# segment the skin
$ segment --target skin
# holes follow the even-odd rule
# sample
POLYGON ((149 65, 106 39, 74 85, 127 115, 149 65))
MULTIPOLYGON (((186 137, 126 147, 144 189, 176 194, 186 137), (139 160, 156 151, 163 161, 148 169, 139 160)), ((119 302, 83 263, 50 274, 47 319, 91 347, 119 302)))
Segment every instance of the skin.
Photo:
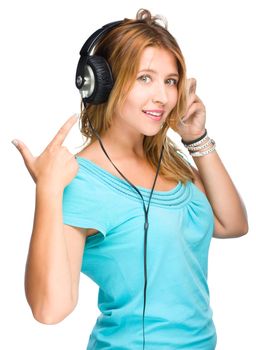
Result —
POLYGON ((35 319, 39 322, 46 324, 55 324, 61 321, 72 312, 78 302, 78 291, 83 250, 86 240, 86 228, 76 228, 63 224, 62 211, 62 198, 64 189, 77 173, 79 166, 74 156, 63 144, 69 132, 77 121, 78 116, 72 116, 64 123, 55 136, 39 156, 35 157, 24 143, 18 140, 15 145, 20 152, 27 168, 36 185, 36 195, 33 227, 26 264, 25 279, 25 291, 27 300, 35 319))
POLYGON ((71 129, 77 121, 79 116, 73 115, 64 123, 55 136, 40 155, 36 158, 22 141, 17 140, 15 145, 22 155, 24 162, 32 178, 37 185, 40 182, 46 182, 63 190, 67 184, 71 181, 78 171, 78 165, 73 154, 70 153, 66 147, 62 145, 71 129))
POLYGON ((144 50, 141 59, 139 69, 136 80, 132 88, 129 92, 121 110, 119 109, 113 117, 113 122, 111 126, 102 138, 103 143, 109 151, 112 156, 116 158, 128 157, 143 158, 143 141, 144 135, 152 136, 158 133, 171 110, 176 106, 178 93, 176 83, 177 77, 170 73, 178 74, 178 70, 176 60, 174 55, 165 49, 153 47, 149 47, 144 50), (141 110, 155 110, 158 109, 164 110, 164 115, 160 121, 150 120, 141 110), (156 72, 146 71, 150 69, 156 72))

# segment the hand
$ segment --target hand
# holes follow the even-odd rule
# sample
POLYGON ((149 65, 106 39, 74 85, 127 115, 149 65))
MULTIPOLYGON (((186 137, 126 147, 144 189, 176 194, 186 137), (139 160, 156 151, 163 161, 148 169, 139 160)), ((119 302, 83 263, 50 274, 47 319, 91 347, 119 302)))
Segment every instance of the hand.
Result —
POLYGON ((185 141, 191 141, 203 135, 205 131, 206 116, 206 112, 204 104, 202 102, 196 94, 196 79, 192 78, 187 80, 187 86, 186 90, 187 96, 187 108, 185 114, 181 119, 179 123, 176 131, 181 137, 185 141))
POLYGON ((45 149, 38 157, 34 157, 28 148, 23 142, 19 141, 16 146, 23 158, 25 164, 29 172, 35 183, 41 182, 45 182, 54 186, 64 189, 65 187, 75 176, 79 168, 78 164, 73 154, 70 153, 66 147, 62 145, 69 132, 79 117, 74 115, 68 119, 45 149))

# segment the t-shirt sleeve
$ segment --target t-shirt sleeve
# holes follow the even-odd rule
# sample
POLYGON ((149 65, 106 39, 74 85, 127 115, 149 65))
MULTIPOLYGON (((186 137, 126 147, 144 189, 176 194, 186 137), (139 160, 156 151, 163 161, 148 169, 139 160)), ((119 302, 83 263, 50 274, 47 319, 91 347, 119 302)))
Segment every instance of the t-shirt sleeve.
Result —
POLYGON ((72 226, 84 228, 93 228, 99 231, 95 236, 88 237, 87 239, 92 240, 97 243, 105 239, 108 229, 108 219, 107 210, 104 199, 104 194, 98 190, 97 186, 91 180, 91 176, 86 177, 86 174, 82 174, 80 171, 64 189, 63 194, 62 207, 63 223, 72 226))

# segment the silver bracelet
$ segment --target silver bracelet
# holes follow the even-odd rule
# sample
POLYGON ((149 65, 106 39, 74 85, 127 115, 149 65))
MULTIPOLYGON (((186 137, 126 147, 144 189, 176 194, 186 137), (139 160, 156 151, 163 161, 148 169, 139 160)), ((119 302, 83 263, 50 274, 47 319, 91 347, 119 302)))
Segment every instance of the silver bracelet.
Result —
POLYGON ((200 151, 198 152, 190 152, 190 155, 193 157, 198 157, 206 155, 214 151, 216 147, 216 144, 214 140, 212 139, 211 138, 211 142, 213 146, 213 147, 205 151, 201 152, 200 151))
POLYGON ((192 157, 197 157, 204 156, 214 151, 216 147, 216 142, 208 136, 207 131, 204 137, 200 140, 193 143, 191 143, 188 145, 187 145, 183 142, 185 147, 188 149, 189 153, 192 157), (212 147, 204 151, 201 151, 204 149, 208 147, 210 145, 212 145, 212 147))
POLYGON ((190 151, 198 151, 203 149, 210 145, 212 142, 212 140, 208 137, 206 140, 206 141, 203 145, 194 147, 190 146, 189 146, 186 148, 190 151))

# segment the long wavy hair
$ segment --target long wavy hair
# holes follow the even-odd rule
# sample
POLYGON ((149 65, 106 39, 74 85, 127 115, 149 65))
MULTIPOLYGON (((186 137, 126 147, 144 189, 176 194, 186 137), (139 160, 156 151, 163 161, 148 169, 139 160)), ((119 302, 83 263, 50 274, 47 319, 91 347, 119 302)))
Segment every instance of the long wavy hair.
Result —
POLYGON ((101 38, 95 47, 94 54, 102 56, 107 60, 110 65, 115 83, 109 97, 107 102, 97 105, 88 104, 87 108, 85 109, 81 100, 80 127, 81 134, 86 138, 84 145, 88 146, 98 139, 94 134, 89 125, 88 118, 97 132, 101 137, 106 132, 111 125, 113 116, 117 107, 122 107, 128 93, 134 84, 139 67, 140 59, 144 49, 148 47, 157 47, 166 49, 173 53, 176 58, 179 76, 177 85, 178 95, 177 103, 168 116, 160 131, 156 135, 150 136, 144 136, 143 145, 144 153, 148 161, 153 168, 157 169, 158 163, 163 144, 164 148, 159 174, 161 176, 168 180, 180 181, 185 184, 189 180, 194 182, 195 176, 189 162, 185 160, 184 154, 167 135, 168 129, 172 128, 175 132, 181 116, 185 115, 186 105, 186 68, 184 58, 176 40, 167 29, 167 22, 165 18, 159 15, 153 16, 147 9, 140 9, 137 13, 135 20, 125 18, 121 24, 111 30, 101 38), (162 21, 163 25, 157 22, 162 21))

